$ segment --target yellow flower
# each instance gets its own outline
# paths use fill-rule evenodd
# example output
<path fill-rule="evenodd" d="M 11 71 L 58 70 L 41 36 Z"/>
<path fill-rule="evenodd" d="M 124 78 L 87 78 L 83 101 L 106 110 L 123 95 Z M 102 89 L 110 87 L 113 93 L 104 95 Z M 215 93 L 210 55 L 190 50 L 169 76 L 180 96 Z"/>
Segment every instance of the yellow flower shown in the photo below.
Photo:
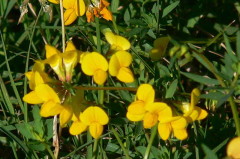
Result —
<path fill-rule="evenodd" d="M 46 60 L 43 61 L 48 64 L 49 64 L 54 71 L 58 76 L 58 77 L 61 81 L 65 81 L 65 74 L 63 65 L 61 52 L 59 51 L 54 47 L 50 45 L 46 44 L 45 46 L 46 54 Z"/>
<path fill-rule="evenodd" d="M 69 25 L 73 23 L 77 18 L 79 16 L 80 16 L 84 15 L 85 11 L 85 5 L 84 0 L 63 0 L 63 7 L 66 9 L 64 13 L 64 23 L 65 25 Z"/>
<path fill-rule="evenodd" d="M 74 70 L 74 68 L 77 64 L 79 59 L 79 57 L 81 54 L 81 52 L 77 50 L 72 41 L 69 41 L 67 44 L 65 51 L 62 55 L 64 67 L 65 67 L 66 77 L 66 81 L 71 81 L 72 77 L 72 74 Z"/>
<path fill-rule="evenodd" d="M 227 148 L 227 156 L 231 158 L 232 159 L 240 159 L 240 153 L 239 149 L 240 143 L 240 137 L 236 137 L 234 138 L 228 143 Z"/>
<path fill-rule="evenodd" d="M 45 64 L 43 62 L 39 61 L 35 61 L 34 65 L 33 66 L 32 71 L 28 72 L 25 73 L 25 74 L 29 81 L 29 86 L 31 90 L 34 90 L 36 86 L 36 82 L 38 81 L 35 81 L 35 78 L 37 72 L 37 76 L 40 75 L 42 80 L 43 80 L 43 83 L 46 83 L 52 81 L 52 79 L 50 79 L 50 77 L 44 72 L 45 66 Z"/>
<path fill-rule="evenodd" d="M 82 60 L 81 65 L 82 70 L 86 75 L 93 76 L 93 80 L 98 84 L 101 85 L 106 81 L 107 77 L 107 72 L 106 72 L 108 69 L 108 63 L 106 59 L 101 54 L 96 52 L 92 52 L 85 55 Z"/>
<path fill-rule="evenodd" d="M 91 135 L 96 139 L 100 137 L 103 131 L 103 125 L 106 125 L 109 121 L 109 119 L 106 113 L 100 108 L 96 106 L 90 106 L 80 115 L 80 119 L 85 125 L 89 126 L 89 130 Z"/>
<path fill-rule="evenodd" d="M 191 103 L 184 103 L 183 101 L 181 108 L 184 114 L 183 113 L 184 118 L 185 116 L 188 122 L 192 122 L 196 120 L 201 120 L 207 117 L 208 113 L 205 110 L 195 105 L 197 104 L 199 99 L 200 93 L 199 89 L 196 88 L 192 90 L 191 95 Z"/>
<path fill-rule="evenodd" d="M 112 22 L 112 13 L 106 8 L 111 4 L 109 3 L 105 0 L 100 0 L 100 3 L 99 0 L 94 0 L 91 5 L 90 4 L 86 12 L 87 21 L 89 22 L 94 21 L 94 16 L 98 17 L 99 18 L 103 18 L 109 21 L 110 19 Z"/>
<path fill-rule="evenodd" d="M 125 51 L 119 51 L 112 55 L 112 56 L 109 63 L 109 72 L 111 76 L 115 76 L 121 81 L 126 83 L 130 83 L 134 81 L 134 79 L 132 71 L 128 68 L 129 66 L 132 62 L 132 58 L 131 54 Z"/>
<path fill-rule="evenodd" d="M 158 121 L 159 120 L 159 116 L 163 115 L 162 114 L 166 116 L 170 115 L 172 114 L 167 114 L 165 110 L 169 108 L 170 108 L 166 103 L 160 102 L 155 102 L 153 103 L 152 103 L 146 106 L 146 112 L 143 119 L 143 124 L 144 128 L 150 128 L 154 126 Z"/>
<path fill-rule="evenodd" d="M 186 130 L 187 122 L 185 118 L 183 117 L 178 116 L 176 117 L 172 117 L 163 119 L 159 121 L 158 127 L 158 131 L 160 136 L 163 140 L 167 140 L 172 132 L 173 132 L 173 134 L 177 139 L 182 140 L 186 139 L 188 135 Z"/>
<path fill-rule="evenodd" d="M 160 60 L 163 55 L 165 54 L 167 46 L 169 42 L 169 37 L 161 37 L 163 38 L 159 38 L 154 41 L 154 46 L 152 50 L 151 48 L 150 54 L 150 58 L 155 61 L 158 60 Z"/>
<path fill-rule="evenodd" d="M 46 46 L 45 44 L 46 54 L 46 60 L 43 61 L 48 64 L 49 64 L 54 71 L 58 76 L 61 81 L 71 81 L 72 77 L 72 74 L 74 70 L 74 68 L 79 60 L 79 55 L 80 57 L 81 52 L 76 49 L 72 41 L 69 41 L 67 44 L 64 54 L 59 51 L 54 47 L 47 44 Z"/>
<path fill-rule="evenodd" d="M 127 114 L 126 115 L 129 120 L 134 121 L 139 121 L 143 120 L 144 116 L 146 112 L 146 106 L 154 102 L 155 94 L 155 92 L 151 85 L 147 84 L 143 84 L 141 85 L 140 85 L 137 91 L 137 93 L 136 97 L 137 97 L 135 102 L 131 103 L 128 108 Z"/>
<path fill-rule="evenodd" d="M 107 41 L 111 46 L 110 50 L 114 51 L 113 52 L 125 50 L 128 50 L 130 47 L 131 46 L 129 41 L 125 38 L 121 36 L 113 34 L 112 32 L 108 31 L 105 34 L 105 36 Z"/>
<path fill-rule="evenodd" d="M 43 103 L 41 107 L 40 114 L 42 117 L 46 117 L 53 116 L 59 114 L 60 114 L 60 125 L 63 126 L 71 119 L 72 115 L 72 110 L 70 106 L 68 105 L 62 105 L 60 104 L 60 100 L 57 94 L 49 85 L 45 84 L 43 79 L 39 73 L 37 72 L 36 71 L 34 75 L 35 83 L 35 89 L 23 97 L 23 101 L 24 101 L 31 104 L 39 104 Z"/>

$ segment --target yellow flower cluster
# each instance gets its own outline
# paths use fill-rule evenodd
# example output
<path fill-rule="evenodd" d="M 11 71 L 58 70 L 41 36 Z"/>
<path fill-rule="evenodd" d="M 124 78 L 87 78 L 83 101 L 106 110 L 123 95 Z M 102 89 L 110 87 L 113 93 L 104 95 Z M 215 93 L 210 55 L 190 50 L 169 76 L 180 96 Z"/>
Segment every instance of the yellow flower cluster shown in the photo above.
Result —
<path fill-rule="evenodd" d="M 144 128 L 150 128 L 154 126 L 154 125 L 158 123 L 158 130 L 159 134 L 163 140 L 167 140 L 172 133 L 176 138 L 182 140 L 186 139 L 188 135 L 186 130 L 187 124 L 196 120 L 201 120 L 205 118 L 208 114 L 206 111 L 196 106 L 200 93 L 198 89 L 193 89 L 191 96 L 191 103 L 183 103 L 180 105 L 178 105 L 178 109 L 182 110 L 182 115 L 177 115 L 177 111 L 166 103 L 160 102 L 154 102 L 155 96 L 155 92 L 152 86 L 148 84 L 143 84 L 138 87 L 135 101 L 129 105 L 127 113 L 127 118 L 132 121 L 142 121 L 143 119 L 143 124 Z"/>
<path fill-rule="evenodd" d="M 125 38 L 121 36 L 113 34 L 112 32 L 106 32 L 105 35 L 106 39 L 111 46 L 110 48 L 110 52 L 114 54 L 110 58 L 109 64 L 106 59 L 102 54 L 95 52 L 90 53 L 86 53 L 82 56 L 81 61 L 81 67 L 83 71 L 86 75 L 93 76 L 93 80 L 98 84 L 101 85 L 106 81 L 107 77 L 107 71 L 108 69 L 110 75 L 115 77 L 119 80 L 126 83 L 130 83 L 134 81 L 134 77 L 132 72 L 129 68 L 129 67 L 132 62 L 132 57 L 130 53 L 126 51 L 130 48 L 130 42 Z"/>
<path fill-rule="evenodd" d="M 90 2 L 92 3 L 88 6 L 87 12 L 86 9 L 86 5 L 84 1 L 85 0 L 63 0 L 63 7 L 65 8 L 64 17 L 64 23 L 65 25 L 69 25 L 73 23 L 77 18 L 79 16 L 83 16 L 85 13 L 86 12 L 87 21 L 90 22 L 94 20 L 94 16 L 98 17 L 99 18 L 103 18 L 109 21 L 110 19 L 112 22 L 112 13 L 106 8 L 108 7 L 110 3 L 109 3 L 105 0 L 94 0 L 94 2 Z M 58 0 L 47 0 L 50 2 L 55 4 L 59 4 L 61 2 Z"/>
<path fill-rule="evenodd" d="M 26 73 L 31 91 L 23 97 L 24 101 L 30 104 L 42 104 L 40 114 L 43 117 L 47 117 L 59 115 L 60 125 L 63 128 L 71 119 L 73 122 L 69 130 L 72 135 L 76 135 L 81 133 L 89 128 L 91 135 L 95 138 L 99 138 L 103 131 L 103 126 L 108 123 L 109 119 L 106 113 L 100 108 L 96 106 L 90 106 L 86 108 L 84 104 L 84 92 L 81 90 L 75 90 L 74 94 L 63 85 L 71 85 L 74 69 L 78 63 L 81 64 L 82 71 L 87 75 L 92 76 L 94 81 L 98 84 L 103 84 L 108 77 L 107 70 L 109 70 L 110 75 L 115 76 L 121 81 L 126 82 L 134 82 L 133 72 L 128 68 L 132 61 L 132 55 L 125 50 L 130 49 L 130 44 L 128 40 L 123 37 L 116 35 L 111 32 L 106 32 L 106 39 L 111 45 L 110 49 L 112 54 L 109 63 L 102 54 L 95 52 L 82 52 L 76 49 L 72 41 L 68 42 L 64 52 L 62 53 L 57 49 L 49 44 L 45 45 L 46 53 L 46 59 L 42 60 L 36 61 L 31 71 Z M 45 66 L 49 65 L 56 75 L 57 75 L 59 80 L 50 77 L 45 71 Z"/>

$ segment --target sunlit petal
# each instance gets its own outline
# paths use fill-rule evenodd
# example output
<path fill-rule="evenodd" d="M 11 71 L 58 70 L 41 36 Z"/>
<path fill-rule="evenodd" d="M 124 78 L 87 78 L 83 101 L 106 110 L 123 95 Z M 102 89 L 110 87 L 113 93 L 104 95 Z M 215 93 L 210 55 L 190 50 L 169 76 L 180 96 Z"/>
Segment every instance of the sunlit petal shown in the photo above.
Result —
<path fill-rule="evenodd" d="M 167 140 L 169 137 L 171 133 L 172 129 L 170 124 L 168 123 L 161 123 L 163 124 L 159 123 L 158 126 L 158 131 L 160 136 L 163 140 Z"/>
<path fill-rule="evenodd" d="M 227 150 L 227 156 L 232 158 L 233 159 L 239 159 L 240 157 L 240 153 L 239 149 L 240 143 L 240 137 L 236 137 L 234 138 L 228 143 Z"/>
<path fill-rule="evenodd" d="M 60 52 L 54 47 L 50 45 L 46 44 L 45 47 L 46 53 L 46 57 L 47 59 L 52 56 L 56 54 L 60 54 Z"/>
<path fill-rule="evenodd" d="M 138 100 L 142 100 L 143 101 L 147 104 L 154 102 L 155 94 L 155 92 L 152 86 L 148 84 L 141 84 L 138 89 L 137 92 L 137 98 Z"/>
<path fill-rule="evenodd" d="M 173 131 L 174 135 L 177 139 L 182 140 L 186 139 L 188 136 L 186 129 L 173 129 Z"/>
<path fill-rule="evenodd" d="M 117 77 L 117 79 L 123 82 L 128 83 L 134 82 L 134 77 L 132 72 L 129 68 L 123 67 L 122 66 L 119 70 L 119 71 L 116 77 Z"/>
<path fill-rule="evenodd" d="M 102 85 L 104 82 L 105 84 L 105 82 L 107 79 L 107 74 L 108 76 L 107 72 L 100 69 L 96 71 L 95 70 L 93 77 L 94 80 L 97 84 Z"/>
<path fill-rule="evenodd" d="M 152 113 L 148 112 L 144 115 L 143 124 L 144 128 L 151 128 L 152 127 L 157 123 L 158 119 L 158 115 L 156 113 Z"/>
<path fill-rule="evenodd" d="M 67 9 L 64 13 L 64 25 L 69 25 L 73 23 L 77 18 L 77 16 L 74 9 Z"/>
<path fill-rule="evenodd" d="M 56 103 L 60 103 L 60 100 L 57 94 L 51 87 L 46 84 L 42 84 L 38 86 L 37 86 L 35 90 L 37 95 L 37 96 L 41 97 L 43 101 L 47 101 L 51 100 L 55 102 Z"/>
<path fill-rule="evenodd" d="M 98 139 L 101 135 L 103 131 L 103 126 L 101 124 L 97 123 L 94 123 L 90 124 L 89 128 L 90 134 L 91 134 L 93 138 Z"/>
<path fill-rule="evenodd" d="M 59 118 L 60 122 L 60 126 L 62 127 L 66 126 L 64 125 L 68 123 L 67 122 L 71 120 L 73 113 L 71 106 L 67 105 L 65 105 L 64 104 L 63 109 L 60 114 L 60 120 Z"/>
<path fill-rule="evenodd" d="M 44 102 L 41 97 L 42 96 L 39 97 L 37 93 L 35 91 L 31 91 L 31 92 L 27 94 L 23 97 L 23 101 L 28 103 L 31 104 L 40 104 Z"/>
<path fill-rule="evenodd" d="M 55 102 L 51 100 L 50 100 L 46 102 L 41 106 L 40 114 L 42 117 L 46 117 L 53 116 L 59 114 L 60 114 L 63 109 L 63 108 L 60 104 Z"/>
<path fill-rule="evenodd" d="M 85 5 L 84 0 L 75 0 L 75 5 L 74 6 L 75 12 L 77 16 L 81 16 L 84 15 L 86 9 Z"/>
<path fill-rule="evenodd" d="M 69 130 L 70 134 L 72 135 L 76 135 L 80 134 L 86 130 L 87 128 L 87 126 L 81 122 L 80 121 L 77 121 L 73 122 Z"/>

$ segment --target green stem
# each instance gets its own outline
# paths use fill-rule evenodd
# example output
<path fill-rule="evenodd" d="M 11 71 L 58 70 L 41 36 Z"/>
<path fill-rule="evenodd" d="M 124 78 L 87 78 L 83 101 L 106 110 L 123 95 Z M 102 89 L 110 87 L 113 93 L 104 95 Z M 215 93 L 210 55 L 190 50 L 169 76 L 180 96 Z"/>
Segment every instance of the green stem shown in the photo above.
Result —
<path fill-rule="evenodd" d="M 92 157 L 92 144 L 88 146 L 87 149 L 87 159 L 91 159 Z M 87 133 L 87 142 L 90 143 L 92 142 L 92 137 L 89 131 Z"/>
<path fill-rule="evenodd" d="M 64 22 L 63 7 L 63 2 L 64 1 L 60 0 L 60 4 L 61 18 L 61 22 L 62 36 L 62 49 L 64 53 L 65 51 L 65 29 Z"/>
<path fill-rule="evenodd" d="M 238 137 L 239 135 L 240 137 L 240 120 L 239 120 L 237 107 L 232 96 L 228 99 L 228 100 L 230 104 L 232 111 L 235 124 Z"/>
<path fill-rule="evenodd" d="M 157 126 L 158 128 L 157 123 L 152 129 L 150 139 L 147 147 L 145 152 L 144 159 L 148 159 L 152 145 L 152 144 L 157 133 Z"/>
<path fill-rule="evenodd" d="M 46 145 L 46 148 L 52 159 L 55 159 L 55 157 L 53 153 L 49 147 L 50 146 Z"/>
<path fill-rule="evenodd" d="M 126 159 L 130 159 L 129 155 L 127 150 L 123 144 L 119 136 L 119 135 L 113 127 L 112 127 L 111 131 L 112 131 L 117 140 L 121 147 L 125 155 Z"/>
<path fill-rule="evenodd" d="M 30 38 L 30 42 L 29 45 L 26 59 L 25 72 L 28 72 L 29 62 L 31 47 L 31 43 L 32 45 L 33 38 L 35 31 L 37 23 L 41 14 L 43 8 L 41 6 L 41 8 L 39 12 L 35 22 L 33 26 L 32 33 Z M 24 103 L 24 119 L 26 123 L 28 120 L 28 108 L 27 103 Z M 24 95 L 27 94 L 27 79 L 25 75 L 24 82 Z"/>
<path fill-rule="evenodd" d="M 93 155 L 92 159 L 96 159 L 97 158 L 97 154 L 99 153 L 97 153 L 98 147 L 98 141 L 100 140 L 96 139 L 94 141 L 93 151 Z"/>
<path fill-rule="evenodd" d="M 114 29 L 117 35 L 118 34 L 119 34 L 118 28 L 116 22 L 116 17 L 114 15 L 112 21 Z"/>
<path fill-rule="evenodd" d="M 97 50 L 100 54 L 101 52 L 101 44 L 100 33 L 100 29 L 99 18 L 95 17 L 96 29 L 97 43 Z"/>
<path fill-rule="evenodd" d="M 133 91 L 137 91 L 137 88 L 127 87 L 94 87 L 82 86 L 78 86 L 76 87 L 75 88 L 75 89 L 84 90 L 120 90 Z"/>

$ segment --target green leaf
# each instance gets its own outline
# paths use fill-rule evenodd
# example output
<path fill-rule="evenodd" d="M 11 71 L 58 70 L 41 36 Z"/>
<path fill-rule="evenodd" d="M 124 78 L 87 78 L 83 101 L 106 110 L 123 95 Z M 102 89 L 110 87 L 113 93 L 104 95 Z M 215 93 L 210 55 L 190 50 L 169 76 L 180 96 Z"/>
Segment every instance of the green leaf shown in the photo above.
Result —
<path fill-rule="evenodd" d="M 209 92 L 208 94 L 204 94 L 200 95 L 200 98 L 210 99 L 215 100 L 219 100 L 225 96 L 226 95 L 221 92 Z"/>
<path fill-rule="evenodd" d="M 15 125 L 18 131 L 20 131 L 21 134 L 28 139 L 35 139 L 33 135 L 31 130 L 32 128 L 32 126 L 27 123 L 24 122 L 24 123 L 17 124 Z"/>
<path fill-rule="evenodd" d="M 168 89 L 167 89 L 165 98 L 172 98 L 177 88 L 178 81 L 176 78 L 171 84 Z"/>
<path fill-rule="evenodd" d="M 198 75 L 190 73 L 184 72 L 182 72 L 180 73 L 187 77 L 195 81 L 203 84 L 212 85 L 217 85 L 220 83 L 215 79 L 214 79 Z"/>
<path fill-rule="evenodd" d="M 131 22 L 129 22 L 131 18 L 130 15 L 130 13 L 128 7 L 125 11 L 124 16 L 124 20 L 127 25 L 131 24 L 129 23 Z"/>
<path fill-rule="evenodd" d="M 141 153 L 142 157 L 143 156 L 145 155 L 146 147 L 142 146 L 138 146 L 137 148 L 136 146 L 136 150 L 140 153 Z M 154 159 L 155 158 L 151 152 L 150 153 L 148 158 L 150 159 Z"/>
<path fill-rule="evenodd" d="M 111 9 L 112 13 L 117 13 L 119 5 L 119 0 L 113 0 L 115 1 L 111 1 Z"/>
<path fill-rule="evenodd" d="M 210 149 L 208 149 L 210 148 L 205 145 L 203 143 L 201 146 L 205 154 L 205 155 L 204 159 L 218 159 L 217 155 Z"/>
<path fill-rule="evenodd" d="M 162 18 L 169 14 L 169 13 L 177 7 L 180 2 L 181 1 L 177 1 L 171 4 L 165 8 L 164 8 L 162 16 Z"/>

